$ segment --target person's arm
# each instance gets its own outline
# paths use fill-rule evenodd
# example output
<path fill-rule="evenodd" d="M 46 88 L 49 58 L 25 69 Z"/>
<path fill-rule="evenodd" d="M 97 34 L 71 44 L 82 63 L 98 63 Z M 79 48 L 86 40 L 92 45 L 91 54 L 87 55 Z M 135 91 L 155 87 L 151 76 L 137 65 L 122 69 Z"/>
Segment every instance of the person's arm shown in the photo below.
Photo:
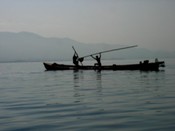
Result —
<path fill-rule="evenodd" d="M 101 60 L 101 54 L 100 52 L 99 57 Z"/>

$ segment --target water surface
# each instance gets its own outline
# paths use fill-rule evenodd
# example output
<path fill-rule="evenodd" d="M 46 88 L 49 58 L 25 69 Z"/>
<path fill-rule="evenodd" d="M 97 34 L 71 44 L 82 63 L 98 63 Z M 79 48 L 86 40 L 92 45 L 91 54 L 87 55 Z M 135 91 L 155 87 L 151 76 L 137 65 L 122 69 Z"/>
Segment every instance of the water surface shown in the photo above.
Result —
<path fill-rule="evenodd" d="M 175 127 L 175 90 L 174 86 L 175 72 L 175 65 L 174 60 L 166 60 L 166 69 L 158 72 L 124 71 L 103 71 L 99 72 L 93 71 L 47 71 L 46 72 L 41 62 L 25 63 L 0 63 L 0 130 L 7 131 L 13 130 L 17 131 L 26 130 L 24 131 L 47 130 L 67 130 L 76 131 L 80 130 L 87 131 L 107 130 L 136 131 L 136 130 L 143 131 L 174 131 Z"/>

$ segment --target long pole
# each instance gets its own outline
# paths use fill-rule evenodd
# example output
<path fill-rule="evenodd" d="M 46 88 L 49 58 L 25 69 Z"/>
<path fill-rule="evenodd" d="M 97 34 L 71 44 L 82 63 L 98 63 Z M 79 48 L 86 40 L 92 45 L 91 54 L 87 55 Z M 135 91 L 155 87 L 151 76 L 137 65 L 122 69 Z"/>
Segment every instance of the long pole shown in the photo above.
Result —
<path fill-rule="evenodd" d="M 99 52 L 88 55 L 87 55 L 80 58 L 91 57 L 89 56 L 100 54 L 114 51 L 126 49 L 131 48 L 137 47 L 137 45 L 133 45 L 135 46 L 122 47 L 122 48 L 113 49 Z"/>
<path fill-rule="evenodd" d="M 78 54 L 75 49 L 73 45 L 72 47 L 74 51 L 77 55 L 78 57 Z"/>
<path fill-rule="evenodd" d="M 78 54 L 75 49 L 73 45 L 72 47 L 74 51 L 78 57 L 78 59 L 81 63 L 82 66 L 83 64 L 82 63 L 84 59 L 85 58 L 79 58 Z"/>

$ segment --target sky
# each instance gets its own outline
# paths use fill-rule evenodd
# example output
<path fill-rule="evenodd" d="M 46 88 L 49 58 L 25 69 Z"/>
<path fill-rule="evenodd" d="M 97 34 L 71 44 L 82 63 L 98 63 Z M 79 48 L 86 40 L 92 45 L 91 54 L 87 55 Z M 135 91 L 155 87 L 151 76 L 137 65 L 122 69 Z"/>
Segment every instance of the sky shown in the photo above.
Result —
<path fill-rule="evenodd" d="M 70 38 L 77 41 L 85 43 L 99 43 L 116 44 L 133 45 L 137 44 L 139 47 L 157 50 L 175 51 L 175 0 L 0 0 L 0 32 L 19 32 L 24 31 L 36 33 L 42 36 L 47 37 Z"/>

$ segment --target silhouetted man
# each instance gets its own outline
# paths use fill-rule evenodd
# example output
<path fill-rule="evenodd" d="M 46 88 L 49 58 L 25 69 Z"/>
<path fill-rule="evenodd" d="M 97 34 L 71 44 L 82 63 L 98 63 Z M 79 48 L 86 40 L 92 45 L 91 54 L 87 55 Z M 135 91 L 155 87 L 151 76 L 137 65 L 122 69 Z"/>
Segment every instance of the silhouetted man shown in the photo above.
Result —
<path fill-rule="evenodd" d="M 79 66 L 79 61 L 78 60 L 79 58 L 77 53 L 75 51 L 73 58 L 73 63 L 75 66 Z"/>
<path fill-rule="evenodd" d="M 99 56 L 94 57 L 93 55 L 90 56 L 98 62 L 93 65 L 95 66 L 97 66 L 101 67 L 101 54 L 100 52 Z"/>

